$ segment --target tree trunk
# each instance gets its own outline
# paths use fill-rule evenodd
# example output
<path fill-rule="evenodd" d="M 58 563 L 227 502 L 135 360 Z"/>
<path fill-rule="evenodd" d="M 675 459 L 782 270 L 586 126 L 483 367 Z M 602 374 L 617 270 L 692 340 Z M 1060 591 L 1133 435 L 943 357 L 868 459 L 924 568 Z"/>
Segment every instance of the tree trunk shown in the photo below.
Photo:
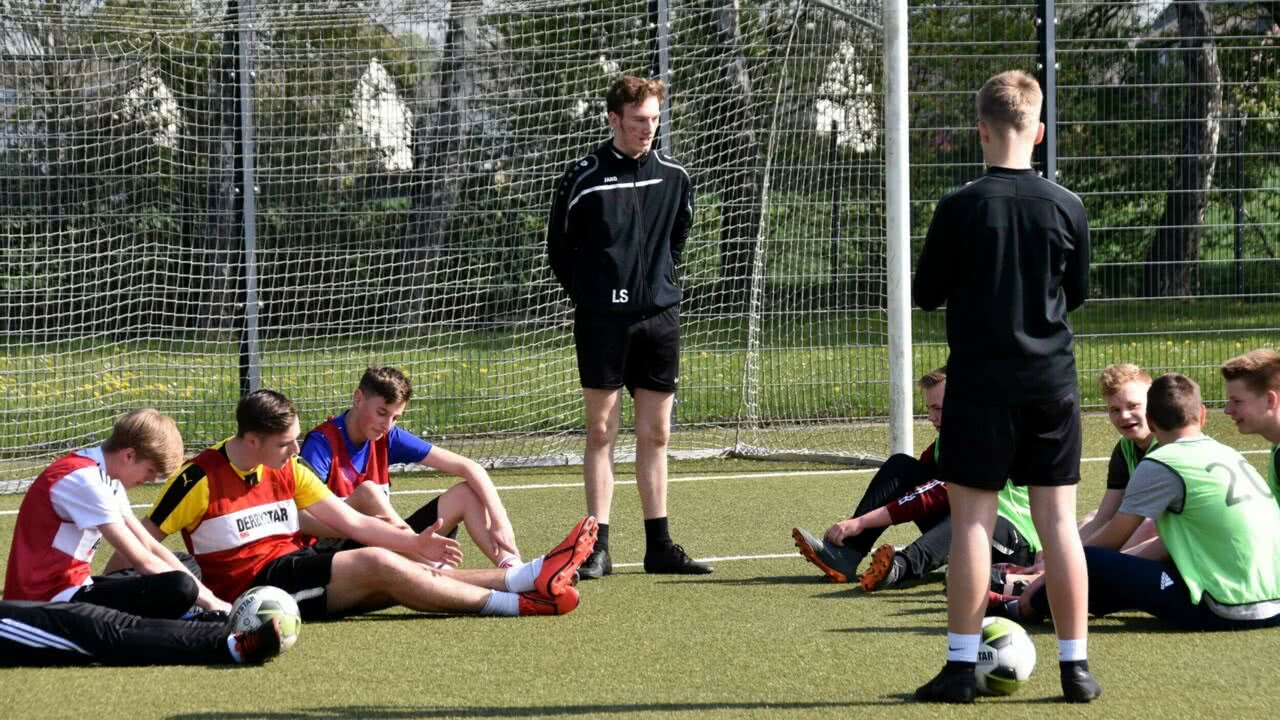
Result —
<path fill-rule="evenodd" d="M 188 277 L 204 286 L 202 293 L 191 293 L 192 297 L 208 299 L 194 303 L 194 310 L 207 330 L 238 330 L 242 254 L 242 200 L 237 191 L 241 181 L 239 83 L 239 35 L 238 0 L 229 0 L 227 10 L 227 28 L 224 33 L 220 59 L 211 69 L 210 97 L 215 98 L 216 107 L 209 126 L 218 129 L 210 132 L 209 145 L 212 151 L 209 159 L 208 208 L 204 230 L 196 240 L 203 245 L 202 252 L 192 254 L 209 269 L 205 272 L 191 272 Z"/>
<path fill-rule="evenodd" d="M 722 300 L 733 306 L 745 304 L 749 299 L 761 220 L 761 199 L 762 177 L 758 167 L 761 155 L 755 134 L 751 80 L 741 42 L 738 0 L 718 0 L 713 14 L 716 37 L 721 50 L 722 98 L 717 114 L 721 119 L 720 155 L 723 159 L 717 167 L 721 197 L 720 255 L 720 292 Z"/>
<path fill-rule="evenodd" d="M 1185 120 L 1182 126 L 1179 157 L 1175 159 L 1163 218 L 1149 249 L 1144 274 L 1144 296 L 1177 296 L 1189 294 L 1193 288 L 1193 270 L 1203 233 L 1203 224 L 1215 167 L 1223 98 L 1222 77 L 1212 33 L 1210 10 L 1205 2 L 1177 4 L 1178 30 L 1182 40 L 1186 90 L 1182 113 Z"/>
<path fill-rule="evenodd" d="M 473 12 L 467 12 L 468 3 L 454 2 L 450 12 L 444 50 L 438 73 L 438 87 L 431 112 L 415 123 L 414 144 L 414 206 L 402 240 L 405 277 L 404 295 L 399 309 L 400 323 L 411 326 L 425 323 L 436 313 L 455 306 L 443 284 L 450 274 L 442 262 L 442 249 L 447 243 L 451 217 L 462 179 L 465 144 L 464 124 L 467 114 L 467 99 L 472 91 L 466 63 L 468 49 L 474 40 L 478 21 Z"/>

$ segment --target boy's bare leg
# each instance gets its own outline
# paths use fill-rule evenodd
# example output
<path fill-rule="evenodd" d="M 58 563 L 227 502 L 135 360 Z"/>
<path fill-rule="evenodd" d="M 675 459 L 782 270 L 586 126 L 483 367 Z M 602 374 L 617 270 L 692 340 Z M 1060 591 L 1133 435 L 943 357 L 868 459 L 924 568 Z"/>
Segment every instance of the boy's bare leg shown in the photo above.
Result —
<path fill-rule="evenodd" d="M 1083 639 L 1087 637 L 1087 614 L 1088 580 L 1083 550 L 1074 516 L 1076 504 L 1076 485 L 1052 487 L 1031 487 L 1029 491 L 1032 515 L 1044 549 L 1044 578 L 1050 602 L 1056 633 L 1059 639 Z"/>
<path fill-rule="evenodd" d="M 948 488 L 951 503 L 952 539 L 948 573 L 948 632 L 969 635 L 980 633 L 986 606 L 986 591 L 990 583 L 991 541 L 996 520 L 997 496 L 994 491 L 979 490 L 952 484 Z"/>

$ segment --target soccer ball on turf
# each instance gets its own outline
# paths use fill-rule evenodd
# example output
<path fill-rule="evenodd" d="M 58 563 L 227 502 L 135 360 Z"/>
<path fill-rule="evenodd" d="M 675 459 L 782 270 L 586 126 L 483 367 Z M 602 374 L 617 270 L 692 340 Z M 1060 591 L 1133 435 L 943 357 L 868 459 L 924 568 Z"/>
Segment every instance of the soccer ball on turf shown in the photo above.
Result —
<path fill-rule="evenodd" d="M 1036 654 L 1034 645 L 1023 628 L 1012 620 L 987 616 L 983 622 L 976 672 L 979 689 L 992 695 L 1010 695 L 1020 689 L 1030 677 L 1036 662 Z"/>
<path fill-rule="evenodd" d="M 230 616 L 229 623 L 233 632 L 242 632 L 254 630 L 271 617 L 278 617 L 282 636 L 281 653 L 289 649 L 296 642 L 302 622 L 299 609 L 294 598 L 283 590 L 273 586 L 259 586 L 251 588 L 242 594 L 234 603 Z"/>

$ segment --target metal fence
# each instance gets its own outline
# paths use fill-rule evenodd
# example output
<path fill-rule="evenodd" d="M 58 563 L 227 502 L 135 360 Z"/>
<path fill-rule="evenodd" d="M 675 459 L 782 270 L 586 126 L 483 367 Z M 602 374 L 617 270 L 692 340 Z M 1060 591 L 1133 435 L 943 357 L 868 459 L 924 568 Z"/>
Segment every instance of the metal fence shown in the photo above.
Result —
<path fill-rule="evenodd" d="M 1207 401 L 1221 402 L 1219 363 L 1244 350 L 1280 343 L 1280 245 L 1276 241 L 1280 141 L 1277 103 L 1277 6 L 1271 2 L 1064 1 L 1041 3 L 955 3 L 918 5 L 912 18 L 913 136 L 913 199 L 918 234 L 924 235 L 933 202 L 948 190 L 981 174 L 981 156 L 974 130 L 972 93 L 989 74 L 1011 67 L 1042 73 L 1046 48 L 1036 41 L 1042 17 L 1056 17 L 1056 86 L 1046 88 L 1057 100 L 1057 181 L 1081 195 L 1090 217 L 1093 255 L 1091 300 L 1073 316 L 1082 389 L 1088 406 L 1101 403 L 1094 385 L 1098 370 L 1113 362 L 1135 362 L 1155 372 L 1182 371 L 1203 382 Z M 941 317 L 916 315 L 915 336 L 928 365 L 943 360 Z"/>
<path fill-rule="evenodd" d="M 693 171 L 700 206 L 686 264 L 686 328 L 676 447 L 691 452 L 815 451 L 855 456 L 883 452 L 888 400 L 882 4 L 863 0 L 392 1 L 363 3 L 212 0 L 187 4 L 5 3 L 0 23 L 0 368 L 0 479 L 30 477 L 51 455 L 102 437 L 113 414 L 153 404 L 177 415 L 192 447 L 227 434 L 237 395 L 258 381 L 299 399 L 308 422 L 340 409 L 365 363 L 402 365 L 418 385 L 408 425 L 491 462 L 568 460 L 579 451 L 581 418 L 565 302 L 542 260 L 543 222 L 555 177 L 605 133 L 601 95 L 620 72 L 662 73 L 672 85 L 664 141 Z M 1093 299 L 1074 316 L 1086 406 L 1098 404 L 1091 378 L 1111 361 L 1187 371 L 1213 387 L 1216 364 L 1240 350 L 1277 343 L 1277 114 L 1276 10 L 1266 2 L 910 2 L 911 226 L 918 246 L 937 198 L 982 173 L 972 95 L 988 75 L 1056 55 L 1057 179 L 1083 196 L 1094 229 Z M 914 365 L 920 372 L 946 360 L 941 314 L 914 314 Z"/>

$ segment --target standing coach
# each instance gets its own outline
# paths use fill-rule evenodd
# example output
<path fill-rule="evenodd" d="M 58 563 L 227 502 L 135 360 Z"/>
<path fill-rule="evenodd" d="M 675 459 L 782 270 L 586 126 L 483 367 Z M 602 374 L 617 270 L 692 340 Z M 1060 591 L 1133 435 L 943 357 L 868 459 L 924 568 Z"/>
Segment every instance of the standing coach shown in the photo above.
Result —
<path fill-rule="evenodd" d="M 585 487 L 588 512 L 600 521 L 595 550 L 579 571 L 580 578 L 598 578 L 613 572 L 609 549 L 609 516 L 613 492 L 613 453 L 620 424 L 621 390 L 625 386 L 634 399 L 636 447 L 635 473 L 645 520 L 646 544 L 644 570 L 649 573 L 708 574 L 713 568 L 690 558 L 669 536 L 667 516 L 667 457 L 671 416 L 679 372 L 679 305 L 682 297 L 676 274 L 693 217 L 694 191 L 687 171 L 673 159 L 651 149 L 666 91 L 663 82 L 624 75 L 605 95 L 612 138 L 569 167 L 558 184 L 548 225 L 547 250 L 552 271 L 575 305 L 574 338 L 586 413 Z"/>

